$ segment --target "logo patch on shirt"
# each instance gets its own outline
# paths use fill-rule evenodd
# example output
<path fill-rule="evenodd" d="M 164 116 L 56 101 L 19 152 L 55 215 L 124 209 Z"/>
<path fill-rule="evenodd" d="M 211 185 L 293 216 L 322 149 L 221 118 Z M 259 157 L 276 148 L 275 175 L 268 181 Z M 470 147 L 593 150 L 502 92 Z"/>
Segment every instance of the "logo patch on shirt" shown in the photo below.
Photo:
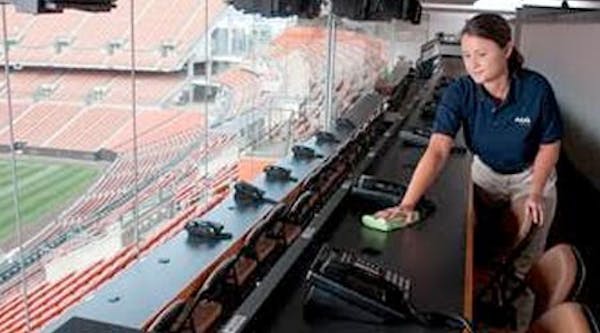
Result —
<path fill-rule="evenodd" d="M 529 126 L 531 125 L 531 121 L 530 117 L 515 117 L 514 120 L 514 122 L 522 126 Z"/>

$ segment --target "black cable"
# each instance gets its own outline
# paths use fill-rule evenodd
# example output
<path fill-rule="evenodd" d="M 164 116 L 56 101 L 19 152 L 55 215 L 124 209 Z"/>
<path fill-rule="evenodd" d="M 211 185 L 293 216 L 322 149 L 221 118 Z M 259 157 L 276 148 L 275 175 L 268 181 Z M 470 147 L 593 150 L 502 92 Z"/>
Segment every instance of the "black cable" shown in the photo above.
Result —
<path fill-rule="evenodd" d="M 476 333 L 470 321 L 459 314 L 439 312 L 437 311 L 425 311 L 419 310 L 410 302 L 406 302 L 406 307 L 408 311 L 408 314 L 412 320 L 423 326 L 432 327 L 442 327 L 452 329 L 461 329 L 471 333 Z"/>

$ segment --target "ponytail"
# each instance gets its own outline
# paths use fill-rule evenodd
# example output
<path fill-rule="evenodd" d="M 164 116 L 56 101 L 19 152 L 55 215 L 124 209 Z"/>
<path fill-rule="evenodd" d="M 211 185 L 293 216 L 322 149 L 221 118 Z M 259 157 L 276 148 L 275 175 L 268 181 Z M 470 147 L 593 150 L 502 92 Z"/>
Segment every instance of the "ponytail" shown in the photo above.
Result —
<path fill-rule="evenodd" d="M 508 59 L 508 69 L 511 74 L 512 74 L 521 70 L 523 66 L 524 61 L 523 57 L 516 47 L 513 47 L 511 54 Z"/>

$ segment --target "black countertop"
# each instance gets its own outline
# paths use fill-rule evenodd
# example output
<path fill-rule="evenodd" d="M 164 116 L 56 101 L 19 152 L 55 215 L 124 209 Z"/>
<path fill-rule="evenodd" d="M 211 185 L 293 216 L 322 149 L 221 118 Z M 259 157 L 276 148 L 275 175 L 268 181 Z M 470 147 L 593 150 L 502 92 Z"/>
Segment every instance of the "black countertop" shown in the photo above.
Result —
<path fill-rule="evenodd" d="M 463 314 L 465 310 L 465 282 L 467 215 L 469 184 L 469 155 L 453 155 L 449 159 L 437 182 L 433 185 L 427 195 L 436 205 L 436 212 L 421 223 L 410 228 L 388 233 L 384 233 L 362 227 L 359 219 L 363 214 L 375 212 L 375 208 L 347 196 L 335 210 L 326 223 L 331 226 L 330 230 L 307 250 L 300 263 L 277 290 L 257 316 L 258 320 L 251 330 L 258 332 L 445 332 L 448 330 L 427 328 L 409 323 L 398 326 L 383 326 L 328 318 L 324 316 L 317 320 L 305 318 L 302 303 L 303 279 L 318 249 L 324 242 L 336 247 L 357 250 L 376 262 L 397 269 L 413 280 L 412 299 L 416 306 L 425 310 L 453 312 Z M 385 179 L 407 183 L 423 149 L 404 147 L 398 138 L 391 147 L 377 159 L 366 173 Z"/>

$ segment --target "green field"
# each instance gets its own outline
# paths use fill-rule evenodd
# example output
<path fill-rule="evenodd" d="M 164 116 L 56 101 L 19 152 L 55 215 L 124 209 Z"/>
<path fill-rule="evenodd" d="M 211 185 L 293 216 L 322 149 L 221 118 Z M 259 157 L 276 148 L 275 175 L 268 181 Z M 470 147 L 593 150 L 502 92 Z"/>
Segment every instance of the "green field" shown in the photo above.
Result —
<path fill-rule="evenodd" d="M 17 162 L 17 171 L 20 194 L 19 200 L 22 225 L 38 222 L 41 217 L 56 213 L 65 208 L 65 203 L 78 195 L 81 195 L 96 177 L 100 170 L 91 166 L 64 163 L 21 160 Z M 0 160 L 0 244 L 4 243 L 6 237 L 15 237 L 15 204 L 14 206 L 11 162 L 8 160 Z"/>

